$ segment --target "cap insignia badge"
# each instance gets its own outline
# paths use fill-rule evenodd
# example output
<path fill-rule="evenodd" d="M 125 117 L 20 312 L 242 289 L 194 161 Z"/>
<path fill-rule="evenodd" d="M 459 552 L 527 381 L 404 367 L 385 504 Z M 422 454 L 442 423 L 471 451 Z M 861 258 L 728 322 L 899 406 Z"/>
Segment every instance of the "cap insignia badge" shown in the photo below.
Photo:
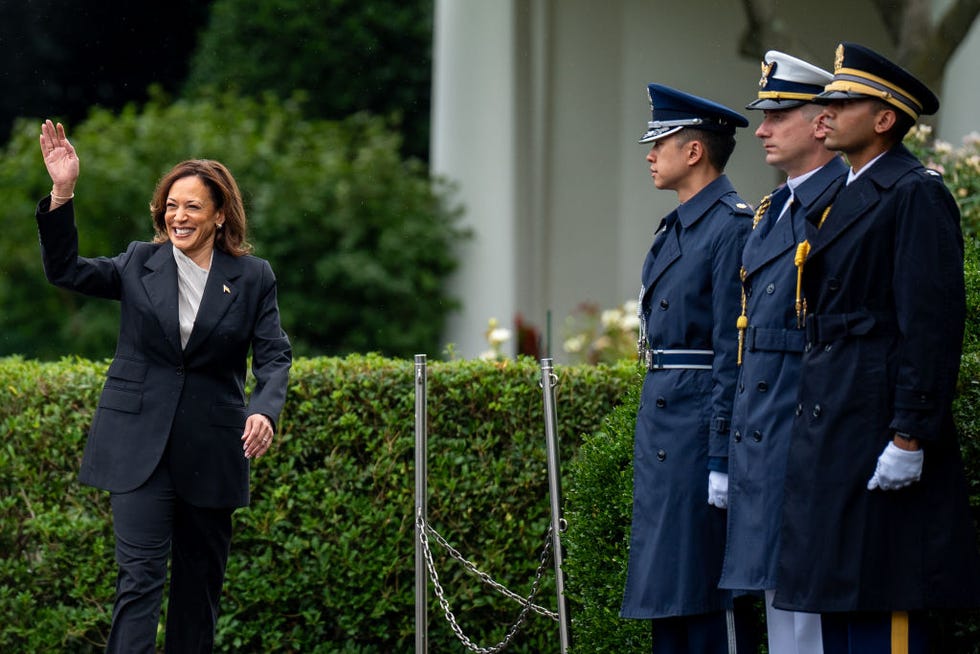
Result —
<path fill-rule="evenodd" d="M 776 62 L 768 62 L 763 61 L 761 64 L 761 69 L 762 75 L 759 81 L 759 87 L 764 88 L 767 86 L 768 80 L 772 72 L 776 65 Z"/>
<path fill-rule="evenodd" d="M 844 52 L 844 48 L 843 44 L 839 44 L 835 52 L 834 71 L 835 74 L 839 73 L 843 65 Z"/>

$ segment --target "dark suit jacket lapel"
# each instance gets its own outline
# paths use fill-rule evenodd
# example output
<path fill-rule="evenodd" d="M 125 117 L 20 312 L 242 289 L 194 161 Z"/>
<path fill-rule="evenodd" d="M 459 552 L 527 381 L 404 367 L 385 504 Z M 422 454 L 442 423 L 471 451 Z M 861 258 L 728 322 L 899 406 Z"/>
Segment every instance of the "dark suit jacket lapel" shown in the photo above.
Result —
<path fill-rule="evenodd" d="M 213 256 L 211 267 L 195 323 L 183 355 L 188 356 L 207 339 L 217 324 L 219 324 L 229 309 L 237 300 L 242 291 L 236 284 L 241 273 L 239 264 L 235 257 L 216 249 Z"/>
<path fill-rule="evenodd" d="M 167 243 L 159 247 L 153 255 L 144 263 L 144 267 L 149 270 L 142 278 L 142 282 L 152 308 L 168 341 L 180 358 L 182 349 L 180 343 L 178 306 L 177 270 L 171 243 Z"/>

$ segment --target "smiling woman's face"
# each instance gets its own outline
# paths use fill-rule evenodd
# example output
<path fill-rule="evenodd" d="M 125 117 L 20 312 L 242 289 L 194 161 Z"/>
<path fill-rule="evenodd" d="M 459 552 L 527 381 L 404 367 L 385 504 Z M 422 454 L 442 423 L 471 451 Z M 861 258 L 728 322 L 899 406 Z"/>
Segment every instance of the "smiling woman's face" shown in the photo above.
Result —
<path fill-rule="evenodd" d="M 170 188 L 166 202 L 165 219 L 169 240 L 180 250 L 203 268 L 208 268 L 214 244 L 215 233 L 223 218 L 222 212 L 216 209 L 211 193 L 205 183 L 198 176 L 188 176 L 176 180 Z"/>

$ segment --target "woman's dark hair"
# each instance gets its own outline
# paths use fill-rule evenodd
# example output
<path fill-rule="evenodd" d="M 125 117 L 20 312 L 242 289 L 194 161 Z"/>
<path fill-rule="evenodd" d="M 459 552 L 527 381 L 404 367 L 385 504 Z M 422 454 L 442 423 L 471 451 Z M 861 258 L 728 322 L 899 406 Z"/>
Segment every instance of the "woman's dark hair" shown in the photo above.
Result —
<path fill-rule="evenodd" d="M 156 186 L 150 206 L 155 231 L 154 242 L 160 243 L 167 242 L 169 238 L 165 217 L 167 197 L 174 182 L 185 177 L 198 177 L 208 188 L 216 209 L 223 211 L 224 220 L 221 228 L 215 232 L 215 247 L 230 255 L 239 256 L 250 253 L 253 247 L 246 241 L 247 221 L 240 191 L 236 181 L 228 169 L 216 160 L 196 159 L 179 163 L 160 179 Z"/>

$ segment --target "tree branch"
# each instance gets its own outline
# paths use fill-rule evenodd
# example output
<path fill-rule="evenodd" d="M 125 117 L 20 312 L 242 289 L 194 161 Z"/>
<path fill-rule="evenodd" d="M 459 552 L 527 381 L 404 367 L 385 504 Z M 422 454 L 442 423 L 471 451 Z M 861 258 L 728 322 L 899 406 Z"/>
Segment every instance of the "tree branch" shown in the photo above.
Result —
<path fill-rule="evenodd" d="M 905 16 L 907 10 L 908 0 L 870 0 L 875 7 L 892 43 L 896 45 L 900 43 L 902 36 L 903 17 Z"/>

